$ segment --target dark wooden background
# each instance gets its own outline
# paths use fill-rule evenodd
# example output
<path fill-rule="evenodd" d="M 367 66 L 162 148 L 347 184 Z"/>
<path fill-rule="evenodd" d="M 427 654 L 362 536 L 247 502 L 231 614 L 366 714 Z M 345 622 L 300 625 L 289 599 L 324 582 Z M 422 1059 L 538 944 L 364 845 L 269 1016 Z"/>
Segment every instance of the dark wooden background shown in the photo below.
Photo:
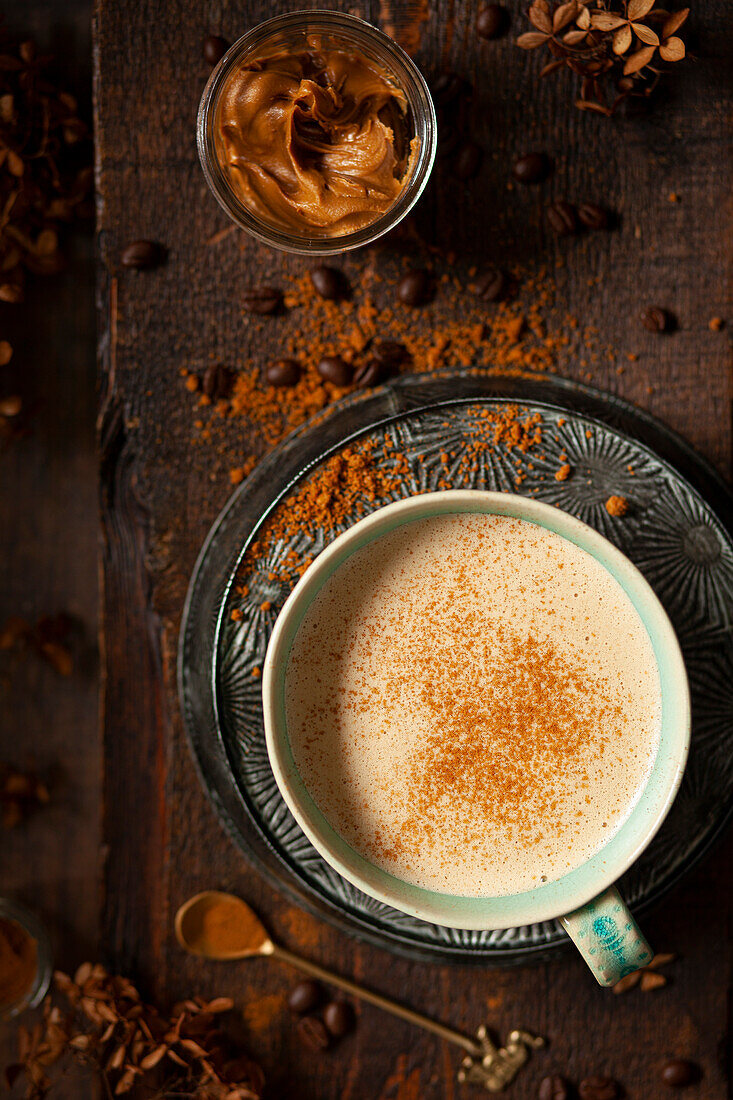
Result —
<path fill-rule="evenodd" d="M 295 908 L 263 881 L 226 837 L 198 783 L 181 725 L 175 690 L 175 653 L 183 599 L 198 549 L 230 490 L 226 471 L 248 450 L 245 423 L 221 454 L 193 445 L 192 404 L 178 374 L 183 365 L 199 371 L 213 358 L 229 364 L 275 356 L 283 333 L 275 323 L 254 340 L 239 303 L 246 285 L 307 269 L 307 260 L 287 260 L 235 232 L 213 248 L 206 242 L 228 223 L 204 184 L 194 148 L 194 117 L 208 69 L 201 57 L 202 38 L 212 31 L 233 39 L 275 11 L 269 4 L 202 0 L 97 0 L 94 18 L 94 100 L 98 172 L 101 539 L 101 717 L 99 737 L 88 728 L 94 679 L 74 675 L 64 709 L 44 710 L 49 672 L 15 685 L 12 706 L 4 706 L 8 756 L 19 753 L 13 731 L 28 726 L 49 760 L 63 760 L 70 794 L 13 841 L 6 882 L 47 915 L 65 965 L 98 948 L 105 961 L 137 978 L 147 993 L 167 1001 L 192 992 L 233 995 L 243 1009 L 251 1049 L 266 1069 L 269 1096 L 310 1100 L 448 1100 L 461 1091 L 454 1081 L 460 1053 L 370 1008 L 361 1009 L 356 1033 L 327 1055 L 315 1056 L 300 1044 L 284 1004 L 295 975 L 263 960 L 229 966 L 206 965 L 183 956 L 171 936 L 172 914 L 189 895 L 210 886 L 234 890 L 253 903 L 282 943 L 461 1028 L 527 1026 L 552 1042 L 512 1088 L 517 1100 L 534 1097 L 542 1074 L 557 1069 L 576 1080 L 594 1071 L 621 1079 L 631 1100 L 661 1097 L 658 1067 L 671 1054 L 694 1058 L 704 1069 L 694 1100 L 722 1100 L 728 1091 L 732 889 L 730 835 L 645 923 L 655 948 L 679 954 L 666 989 L 617 997 L 596 987 L 579 959 L 569 953 L 548 964 L 507 971 L 436 966 L 406 961 L 348 938 Z M 726 0 L 711 0 L 692 15 L 686 37 L 696 56 L 666 80 L 650 113 L 611 121 L 576 112 L 564 78 L 537 84 L 538 59 L 514 48 L 511 37 L 525 28 L 517 3 L 511 0 L 513 34 L 486 44 L 473 35 L 477 0 L 349 6 L 398 35 L 426 70 L 455 69 L 475 84 L 471 131 L 486 151 L 481 174 L 469 184 L 457 183 L 441 165 L 419 207 L 422 234 L 455 251 L 459 273 L 482 260 L 556 270 L 558 318 L 568 311 L 593 326 L 616 354 L 592 366 L 593 383 L 641 404 L 678 430 L 730 479 L 733 388 L 726 333 L 710 332 L 708 319 L 725 315 L 730 163 L 726 126 L 731 104 L 731 34 Z M 2 549 L 15 562 L 4 600 L 9 612 L 75 601 L 90 630 L 94 629 L 93 492 L 88 264 L 26 308 L 23 386 L 40 385 L 41 364 L 55 363 L 37 435 L 3 462 Z M 563 196 L 600 200 L 620 214 L 616 231 L 560 243 L 543 230 L 540 201 Z M 556 158 L 557 172 L 541 193 L 508 187 L 513 156 L 542 148 Z M 119 265 L 124 244 L 141 237 L 158 239 L 170 250 L 167 264 L 155 271 L 135 274 Z M 48 1 L 37 16 L 83 48 L 83 27 L 63 4 Z M 678 318 L 677 332 L 656 338 L 639 327 L 638 312 L 646 304 L 662 305 Z M 351 256 L 342 266 L 356 280 L 361 264 L 382 262 L 377 251 Z M 581 378 L 579 355 L 559 361 L 562 372 Z M 50 311 L 57 321 L 44 330 L 32 321 Z"/>

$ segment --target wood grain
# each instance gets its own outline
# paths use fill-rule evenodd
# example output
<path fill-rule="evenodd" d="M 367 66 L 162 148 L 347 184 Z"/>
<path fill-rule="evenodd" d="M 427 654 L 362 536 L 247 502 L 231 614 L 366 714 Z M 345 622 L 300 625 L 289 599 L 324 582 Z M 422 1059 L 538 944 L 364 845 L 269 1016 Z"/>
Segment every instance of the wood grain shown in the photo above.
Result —
<path fill-rule="evenodd" d="M 95 91 L 100 214 L 103 405 L 102 409 L 104 621 L 105 839 L 111 848 L 105 875 L 104 940 L 110 961 L 132 969 L 149 989 L 169 999 L 191 992 L 232 994 L 243 1007 L 251 1048 L 267 1069 L 270 1096 L 314 1100 L 451 1100 L 458 1053 L 365 1007 L 356 1034 L 321 1059 L 302 1048 L 283 1003 L 294 976 L 263 960 L 214 968 L 182 956 L 171 936 L 171 914 L 188 895 L 210 886 L 236 890 L 252 903 L 284 944 L 463 1029 L 487 1021 L 501 1032 L 522 1024 L 550 1037 L 551 1047 L 534 1061 L 512 1091 L 517 1100 L 534 1097 L 543 1072 L 557 1068 L 576 1080 L 590 1072 L 609 1072 L 623 1081 L 631 1099 L 659 1096 L 658 1064 L 671 1054 L 691 1056 L 705 1067 L 697 1100 L 720 1100 L 726 1093 L 727 992 L 731 962 L 730 838 L 648 921 L 648 935 L 657 948 L 679 953 L 670 985 L 661 992 L 614 997 L 594 987 L 580 961 L 570 954 L 548 965 L 501 971 L 419 965 L 358 944 L 292 907 L 252 871 L 221 830 L 199 785 L 182 732 L 175 693 L 175 647 L 187 582 L 205 532 L 230 492 L 226 472 L 247 449 L 253 426 L 240 423 L 223 453 L 193 445 L 191 401 L 178 376 L 182 364 L 199 371 L 214 358 L 235 366 L 250 356 L 263 362 L 278 352 L 289 318 L 255 333 L 241 313 L 241 290 L 252 282 L 277 283 L 307 268 L 307 261 L 283 258 L 235 232 L 206 245 L 227 223 L 207 190 L 196 159 L 192 127 L 207 69 L 201 59 L 201 38 L 210 31 L 234 38 L 273 12 L 265 3 L 153 0 L 132 7 L 123 0 L 97 0 L 95 20 Z M 426 72 L 450 65 L 475 85 L 470 129 L 486 150 L 482 172 L 471 184 L 458 183 L 441 164 L 419 207 L 422 234 L 454 253 L 460 273 L 487 260 L 531 269 L 546 263 L 556 285 L 555 317 L 569 313 L 598 328 L 613 353 L 587 369 L 578 355 L 564 358 L 560 368 L 640 403 L 680 431 L 729 477 L 731 457 L 731 388 L 725 336 L 707 328 L 710 317 L 725 314 L 726 201 L 729 176 L 719 150 L 730 101 L 728 41 L 716 30 L 726 5 L 715 0 L 692 23 L 697 58 L 667 81 L 657 109 L 642 118 L 607 121 L 575 112 L 563 81 L 536 83 L 539 59 L 520 53 L 508 39 L 484 44 L 473 36 L 476 0 L 432 0 L 427 9 L 394 1 L 380 15 L 407 39 Z M 561 196 L 602 201 L 620 214 L 616 231 L 558 243 L 544 229 L 541 202 Z M 557 172 L 541 193 L 511 187 L 509 167 L 516 153 L 543 148 L 556 158 Z M 141 237 L 160 239 L 170 250 L 166 266 L 140 275 L 120 268 L 119 255 L 126 242 Z M 676 333 L 656 338 L 639 327 L 638 311 L 649 303 L 670 309 L 679 320 Z M 355 283 L 364 263 L 382 264 L 378 252 L 346 258 L 343 267 Z M 367 3 L 349 9 L 378 22 L 380 6 Z M 390 301 L 389 278 L 380 293 Z"/>

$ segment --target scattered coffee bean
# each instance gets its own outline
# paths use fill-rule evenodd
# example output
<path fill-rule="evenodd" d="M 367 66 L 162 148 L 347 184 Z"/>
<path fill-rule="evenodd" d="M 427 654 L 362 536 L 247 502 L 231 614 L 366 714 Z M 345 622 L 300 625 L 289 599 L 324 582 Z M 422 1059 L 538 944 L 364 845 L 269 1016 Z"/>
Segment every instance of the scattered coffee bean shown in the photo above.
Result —
<path fill-rule="evenodd" d="M 480 168 L 483 156 L 483 150 L 477 143 L 469 139 L 463 142 L 457 151 L 453 163 L 453 172 L 458 179 L 465 181 L 472 179 L 476 176 Z"/>
<path fill-rule="evenodd" d="M 329 1034 L 325 1026 L 321 1020 L 314 1016 L 305 1016 L 298 1022 L 297 1029 L 300 1036 L 309 1048 L 314 1051 L 322 1051 L 327 1049 L 330 1044 Z"/>
<path fill-rule="evenodd" d="M 323 989 L 319 982 L 312 979 L 306 979 L 294 986 L 288 998 L 288 1005 L 291 1011 L 297 1014 L 304 1014 L 312 1011 L 319 1006 L 323 997 Z"/>
<path fill-rule="evenodd" d="M 454 104 L 461 98 L 467 98 L 471 95 L 472 87 L 466 79 L 452 71 L 445 71 L 438 75 L 431 84 L 431 93 L 437 110 L 444 110 Z"/>
<path fill-rule="evenodd" d="M 509 20 L 507 9 L 498 4 L 490 4 L 480 10 L 476 22 L 476 30 L 479 36 L 487 41 L 500 37 L 508 30 Z"/>
<path fill-rule="evenodd" d="M 392 371 L 396 370 L 409 359 L 409 353 L 405 345 L 397 341 L 380 341 L 375 346 L 373 350 L 373 354 L 375 358 L 383 367 L 387 371 Z"/>
<path fill-rule="evenodd" d="M 341 356 L 327 356 L 320 360 L 317 366 L 317 370 L 320 376 L 325 380 L 337 386 L 342 387 L 349 385 L 353 377 L 353 368 Z"/>
<path fill-rule="evenodd" d="M 213 67 L 219 62 L 229 48 L 229 43 L 224 37 L 213 35 L 209 35 L 204 39 L 203 48 L 203 56 L 207 63 Z"/>
<path fill-rule="evenodd" d="M 577 232 L 578 226 L 575 207 L 562 199 L 548 204 L 546 211 L 547 220 L 554 232 L 559 236 L 564 237 L 573 235 Z"/>
<path fill-rule="evenodd" d="M 300 378 L 301 371 L 299 363 L 295 360 L 291 359 L 282 359 L 272 363 L 266 368 L 265 375 L 266 381 L 271 385 L 281 387 L 291 387 L 297 384 Z"/>
<path fill-rule="evenodd" d="M 405 274 L 397 285 L 397 295 L 400 301 L 411 307 L 416 307 L 426 303 L 431 296 L 432 288 L 432 279 L 430 273 L 424 269 L 413 269 Z"/>
<path fill-rule="evenodd" d="M 333 1001 L 326 1006 L 323 1017 L 326 1028 L 336 1038 L 341 1038 L 350 1032 L 355 1027 L 355 1014 L 351 1005 L 343 1001 Z"/>
<path fill-rule="evenodd" d="M 358 388 L 365 388 L 376 386 L 381 380 L 384 370 L 382 363 L 375 357 L 373 357 L 358 366 L 354 372 L 352 383 Z"/>
<path fill-rule="evenodd" d="M 543 1078 L 540 1083 L 538 1095 L 538 1100 L 568 1100 L 570 1093 L 568 1083 L 560 1074 L 553 1074 Z"/>
<path fill-rule="evenodd" d="M 665 310 L 659 307 L 649 306 L 640 313 L 640 320 L 644 328 L 653 333 L 660 334 L 668 330 L 670 323 L 670 319 Z"/>
<path fill-rule="evenodd" d="M 203 378 L 202 385 L 203 393 L 213 401 L 226 399 L 230 394 L 233 382 L 233 373 L 221 364 L 212 365 L 207 368 Z"/>
<path fill-rule="evenodd" d="M 489 267 L 479 279 L 476 285 L 476 292 L 477 296 L 485 301 L 491 302 L 498 301 L 504 292 L 506 285 L 506 278 L 502 270 L 494 267 Z"/>
<path fill-rule="evenodd" d="M 165 258 L 165 249 L 159 243 L 148 240 L 139 240 L 129 244 L 123 251 L 121 257 L 121 262 L 123 266 L 140 270 L 150 269 L 162 263 Z"/>
<path fill-rule="evenodd" d="M 554 166 L 552 161 L 546 154 L 539 152 L 531 152 L 518 157 L 514 162 L 512 171 L 515 181 L 527 185 L 539 183 L 547 179 L 552 172 Z"/>
<path fill-rule="evenodd" d="M 261 315 L 268 315 L 277 311 L 282 303 L 282 292 L 276 288 L 268 287 L 246 289 L 243 295 L 243 306 L 249 312 Z"/>
<path fill-rule="evenodd" d="M 681 1059 L 672 1059 L 663 1066 L 660 1072 L 661 1081 L 670 1087 L 675 1088 L 682 1088 L 697 1082 L 701 1076 L 699 1068 L 695 1063 Z"/>
<path fill-rule="evenodd" d="M 13 418 L 19 415 L 22 409 L 22 398 L 18 395 L 10 395 L 0 400 L 0 416 L 7 418 Z"/>
<path fill-rule="evenodd" d="M 581 1080 L 579 1087 L 579 1094 L 582 1100 L 618 1100 L 621 1095 L 621 1091 L 617 1082 L 608 1076 L 598 1075 Z"/>
<path fill-rule="evenodd" d="M 580 221 L 585 227 L 591 230 L 603 230 L 608 228 L 610 224 L 610 219 L 609 212 L 604 208 L 594 203 L 584 202 L 578 205 L 577 210 L 577 214 Z"/>
<path fill-rule="evenodd" d="M 339 270 L 324 265 L 320 265 L 311 271 L 310 276 L 313 287 L 319 296 L 327 300 L 336 300 L 346 296 L 347 289 L 343 275 Z"/>

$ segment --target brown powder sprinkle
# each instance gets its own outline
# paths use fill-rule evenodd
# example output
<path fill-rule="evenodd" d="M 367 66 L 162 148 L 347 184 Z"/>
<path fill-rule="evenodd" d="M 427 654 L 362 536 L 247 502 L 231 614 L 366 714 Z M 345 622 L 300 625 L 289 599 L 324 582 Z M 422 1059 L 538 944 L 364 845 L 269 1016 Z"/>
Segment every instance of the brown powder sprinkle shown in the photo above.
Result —
<path fill-rule="evenodd" d="M 483 702 L 467 689 L 464 652 L 453 657 L 427 640 L 421 650 L 414 642 L 410 657 L 418 698 L 431 715 L 431 732 L 415 756 L 408 783 L 411 793 L 410 814 L 398 830 L 383 834 L 381 856 L 408 862 L 439 836 L 455 803 L 472 805 L 482 820 L 520 833 L 524 843 L 543 840 L 543 819 L 554 812 L 552 802 L 547 803 L 538 771 L 558 769 L 563 773 L 585 754 L 602 755 L 606 747 L 597 732 L 612 720 L 605 711 L 614 712 L 605 684 L 578 661 L 552 647 L 552 643 L 523 638 L 501 623 L 493 624 L 503 659 L 492 664 L 491 690 Z M 466 842 L 480 846 L 485 836 L 467 835 Z"/>
<path fill-rule="evenodd" d="M 628 500 L 625 497 L 617 495 L 612 495 L 606 500 L 605 505 L 607 512 L 614 517 L 622 517 L 627 513 L 629 506 Z"/>
<path fill-rule="evenodd" d="M 391 351 L 380 380 L 405 372 L 419 373 L 445 368 L 473 369 L 480 373 L 529 374 L 558 371 L 561 358 L 581 345 L 584 367 L 604 360 L 612 352 L 598 343 L 598 331 L 569 314 L 559 316 L 555 308 L 555 284 L 543 268 L 534 276 L 517 270 L 511 274 L 513 293 L 489 306 L 453 273 L 440 275 L 437 300 L 417 315 L 396 303 L 388 278 L 369 262 L 350 298 L 331 301 L 314 296 L 308 272 L 287 278 L 284 294 L 285 315 L 275 318 L 246 317 L 246 337 L 242 362 L 230 365 L 231 385 L 225 396 L 213 400 L 200 390 L 209 364 L 183 365 L 179 371 L 194 399 L 196 438 L 233 458 L 239 445 L 235 431 L 237 421 L 245 420 L 256 430 L 251 453 L 237 456 L 228 466 L 231 483 L 240 484 L 263 454 L 307 420 L 326 414 L 335 401 L 356 391 L 351 387 L 339 387 L 319 376 L 316 365 L 326 357 L 339 356 L 354 370 L 366 369 L 385 344 Z M 292 386 L 270 386 L 263 377 L 270 360 L 252 357 L 259 338 L 277 332 L 278 350 L 274 356 L 295 360 L 301 369 L 298 381 Z"/>
<path fill-rule="evenodd" d="M 361 519 L 378 505 L 403 496 L 412 471 L 407 457 L 396 449 L 389 435 L 385 434 L 381 442 L 369 438 L 351 445 L 323 462 L 268 518 L 259 531 L 243 562 L 243 572 L 256 568 L 256 562 L 279 542 L 291 542 L 305 530 L 312 534 L 321 531 L 328 542 L 341 527 Z M 466 439 L 460 454 L 441 453 L 438 459 L 441 469 L 436 482 L 437 489 L 458 487 L 478 471 L 481 457 L 501 447 L 523 455 L 542 443 L 542 417 L 517 405 L 509 404 L 498 409 L 477 407 L 475 429 Z M 301 559 L 294 550 L 285 555 L 284 569 L 276 578 L 286 584 L 292 584 L 305 570 L 312 559 Z M 515 481 L 519 485 L 525 476 L 518 471 Z M 267 580 L 275 580 L 275 574 L 268 570 Z M 244 587 L 237 589 L 240 596 L 247 595 Z"/>
<path fill-rule="evenodd" d="M 37 973 L 37 943 L 25 929 L 15 921 L 0 917 L 0 1006 L 7 1008 L 18 1005 L 30 991 Z"/>

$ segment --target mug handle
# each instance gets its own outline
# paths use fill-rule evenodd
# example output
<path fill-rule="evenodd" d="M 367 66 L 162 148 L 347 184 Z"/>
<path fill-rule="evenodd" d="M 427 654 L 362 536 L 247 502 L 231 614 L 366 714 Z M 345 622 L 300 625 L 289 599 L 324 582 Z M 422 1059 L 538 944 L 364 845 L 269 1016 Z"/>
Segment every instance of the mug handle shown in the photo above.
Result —
<path fill-rule="evenodd" d="M 623 977 L 645 966 L 652 960 L 653 952 L 616 888 L 610 887 L 587 904 L 559 919 L 561 924 L 602 986 L 612 986 Z"/>

